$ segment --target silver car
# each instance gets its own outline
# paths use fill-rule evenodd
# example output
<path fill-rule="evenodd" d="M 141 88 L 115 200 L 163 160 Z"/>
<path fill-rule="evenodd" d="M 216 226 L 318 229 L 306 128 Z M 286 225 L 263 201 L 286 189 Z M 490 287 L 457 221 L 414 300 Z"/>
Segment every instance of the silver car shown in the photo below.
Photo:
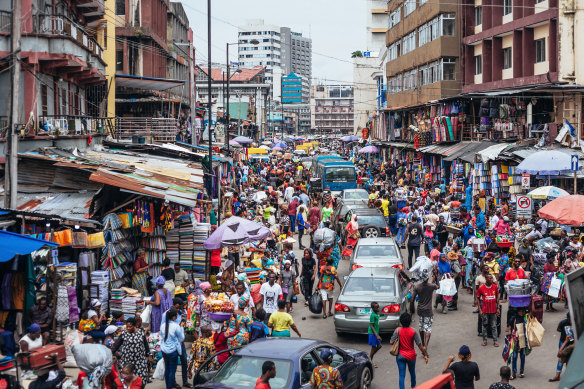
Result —
<path fill-rule="evenodd" d="M 391 333 L 400 325 L 399 316 L 408 310 L 411 291 L 413 285 L 405 273 L 400 269 L 384 267 L 385 268 L 359 268 L 352 271 L 346 280 L 335 305 L 334 324 L 337 335 L 348 333 L 368 334 L 372 301 L 376 301 L 380 307 L 379 333 Z"/>
<path fill-rule="evenodd" d="M 393 238 L 389 237 L 380 237 L 376 238 L 360 238 L 355 247 L 350 258 L 350 269 L 354 270 L 360 267 L 394 267 L 399 269 L 403 269 L 404 262 L 399 248 Z"/>

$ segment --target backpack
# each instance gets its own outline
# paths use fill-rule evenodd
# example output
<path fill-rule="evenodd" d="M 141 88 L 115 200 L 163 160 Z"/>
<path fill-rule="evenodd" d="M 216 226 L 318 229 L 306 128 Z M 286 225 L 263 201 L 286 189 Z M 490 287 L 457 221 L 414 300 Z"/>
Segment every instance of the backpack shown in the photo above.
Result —
<path fill-rule="evenodd" d="M 255 321 L 250 324 L 249 328 L 250 334 L 249 343 L 250 343 L 258 339 L 261 339 L 266 338 L 269 333 L 269 330 L 267 326 L 262 322 L 258 321 Z"/>

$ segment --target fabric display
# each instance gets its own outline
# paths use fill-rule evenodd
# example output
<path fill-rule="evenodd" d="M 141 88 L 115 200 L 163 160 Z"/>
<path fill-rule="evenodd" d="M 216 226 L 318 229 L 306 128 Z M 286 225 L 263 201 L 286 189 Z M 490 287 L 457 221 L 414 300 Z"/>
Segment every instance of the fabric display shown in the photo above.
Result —
<path fill-rule="evenodd" d="M 471 177 L 472 186 L 473 190 L 473 196 L 480 195 L 481 191 L 490 191 L 492 188 L 491 177 L 487 169 L 487 165 L 483 163 L 475 163 L 473 171 Z"/>
<path fill-rule="evenodd" d="M 211 225 L 208 223 L 198 223 L 194 229 L 193 254 L 192 276 L 195 278 L 205 279 L 206 275 L 207 256 L 207 252 L 203 245 L 207 238 L 209 237 L 211 229 Z"/>
<path fill-rule="evenodd" d="M 74 287 L 69 286 L 68 288 L 67 286 L 68 303 L 69 309 L 69 322 L 75 322 L 79 321 L 79 311 L 77 301 L 77 292 L 75 287 L 73 286 Z"/>
<path fill-rule="evenodd" d="M 72 247 L 75 248 L 86 248 L 88 244 L 87 232 L 83 231 L 74 231 L 72 234 Z"/>
<path fill-rule="evenodd" d="M 72 245 L 73 241 L 72 230 L 70 229 L 66 229 L 64 230 L 55 232 L 53 235 L 53 240 L 54 242 L 59 244 L 60 247 L 64 246 L 68 246 Z"/>
<path fill-rule="evenodd" d="M 55 315 L 56 321 L 60 323 L 68 323 L 69 321 L 70 310 L 69 307 L 69 300 L 67 288 L 66 286 L 60 285 L 57 290 L 57 299 Z"/>
<path fill-rule="evenodd" d="M 73 262 L 63 262 L 56 265 L 57 272 L 59 277 L 59 285 L 69 287 L 75 287 L 77 280 L 77 264 Z"/>
<path fill-rule="evenodd" d="M 104 232 L 97 232 L 99 233 L 90 234 L 89 233 L 87 238 L 88 242 L 87 247 L 91 249 L 104 247 L 105 243 Z"/>
<path fill-rule="evenodd" d="M 89 274 L 95 270 L 96 262 L 96 257 L 94 252 L 90 251 L 84 251 L 79 254 L 78 261 L 78 270 L 81 275 L 81 286 L 89 286 Z"/>
<path fill-rule="evenodd" d="M 167 249 L 163 226 L 157 226 L 153 228 L 153 232 L 146 235 L 142 240 L 142 246 L 145 251 L 145 261 L 150 264 L 154 264 L 158 266 L 162 264 L 165 258 L 165 253 Z M 155 269 L 158 270 L 162 269 Z"/>
<path fill-rule="evenodd" d="M 110 276 L 108 271 L 100 270 L 95 271 L 91 272 L 91 278 L 92 282 L 90 290 L 90 298 L 95 298 L 99 300 L 102 304 L 102 310 L 106 310 L 108 306 L 108 296 L 109 288 Z"/>
<path fill-rule="evenodd" d="M 110 309 L 113 311 L 118 311 L 118 312 L 122 311 L 122 301 L 126 295 L 125 291 L 121 289 L 112 289 L 110 293 L 111 293 L 110 304 Z"/>
<path fill-rule="evenodd" d="M 516 172 L 516 167 L 509 167 L 508 170 L 508 175 L 509 193 L 514 194 L 518 194 L 522 193 L 521 182 L 521 174 Z"/>

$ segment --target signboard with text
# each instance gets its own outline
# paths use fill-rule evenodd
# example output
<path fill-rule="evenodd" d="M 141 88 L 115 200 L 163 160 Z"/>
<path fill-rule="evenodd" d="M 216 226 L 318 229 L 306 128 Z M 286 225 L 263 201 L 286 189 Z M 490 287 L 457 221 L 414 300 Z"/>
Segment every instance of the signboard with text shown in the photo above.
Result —
<path fill-rule="evenodd" d="M 517 209 L 516 214 L 517 218 L 522 218 L 527 219 L 531 218 L 533 209 L 533 202 L 531 198 L 527 196 L 519 196 L 518 195 L 516 205 L 517 203 Z"/>

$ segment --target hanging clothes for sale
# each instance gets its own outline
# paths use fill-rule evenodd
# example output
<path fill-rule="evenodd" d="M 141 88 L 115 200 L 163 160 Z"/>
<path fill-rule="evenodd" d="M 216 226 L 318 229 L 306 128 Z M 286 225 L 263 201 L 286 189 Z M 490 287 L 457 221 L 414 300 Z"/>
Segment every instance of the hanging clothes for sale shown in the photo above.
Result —
<path fill-rule="evenodd" d="M 70 315 L 69 306 L 69 300 L 67 288 L 66 286 L 59 286 L 57 292 L 57 300 L 55 316 L 56 320 L 60 323 L 69 323 L 69 313 Z"/>

